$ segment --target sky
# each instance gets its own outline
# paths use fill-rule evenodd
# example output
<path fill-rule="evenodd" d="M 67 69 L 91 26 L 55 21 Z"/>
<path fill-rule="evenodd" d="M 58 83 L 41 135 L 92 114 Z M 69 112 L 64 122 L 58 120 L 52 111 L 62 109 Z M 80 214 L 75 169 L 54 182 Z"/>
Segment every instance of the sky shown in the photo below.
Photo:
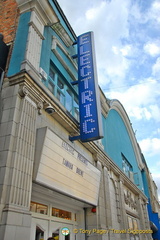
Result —
<path fill-rule="evenodd" d="M 98 76 L 98 80 L 99 84 L 108 99 L 118 99 L 124 107 L 129 117 L 138 142 L 143 153 L 153 178 L 158 187 L 159 200 L 160 198 L 160 13 L 160 0 L 70 0 L 57 0 L 73 29 L 77 36 L 86 32 L 90 31 L 94 32 L 95 47 Z"/>

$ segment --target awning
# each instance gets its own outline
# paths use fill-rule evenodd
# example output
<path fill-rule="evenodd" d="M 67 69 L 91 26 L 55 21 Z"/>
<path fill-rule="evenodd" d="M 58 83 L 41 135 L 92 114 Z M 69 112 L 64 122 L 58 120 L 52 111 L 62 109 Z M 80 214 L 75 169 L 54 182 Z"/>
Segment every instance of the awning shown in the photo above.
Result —
<path fill-rule="evenodd" d="M 153 232 L 154 233 L 158 231 L 158 229 L 156 225 L 151 221 L 150 220 L 150 225 L 151 229 Z"/>

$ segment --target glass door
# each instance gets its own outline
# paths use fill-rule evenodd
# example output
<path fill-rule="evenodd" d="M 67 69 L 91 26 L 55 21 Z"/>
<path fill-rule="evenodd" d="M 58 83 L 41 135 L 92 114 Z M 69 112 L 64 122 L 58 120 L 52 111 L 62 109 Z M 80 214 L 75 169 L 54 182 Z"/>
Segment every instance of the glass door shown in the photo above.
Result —
<path fill-rule="evenodd" d="M 50 227 L 50 236 L 53 237 L 54 240 L 71 240 L 75 239 L 73 237 L 73 225 L 71 224 L 67 224 L 59 222 L 51 222 Z"/>

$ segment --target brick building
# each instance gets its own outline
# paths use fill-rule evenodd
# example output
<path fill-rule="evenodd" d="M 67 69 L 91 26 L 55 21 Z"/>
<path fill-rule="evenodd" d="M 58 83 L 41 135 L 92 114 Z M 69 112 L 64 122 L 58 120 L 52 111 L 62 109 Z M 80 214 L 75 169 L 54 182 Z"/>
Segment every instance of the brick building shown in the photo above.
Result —
<path fill-rule="evenodd" d="M 19 10 L 17 6 L 17 2 L 13 0 L 1 0 L 0 3 L 0 33 L 3 34 L 4 38 L 4 42 L 7 44 L 11 44 L 13 41 L 14 40 L 17 26 L 19 13 Z"/>

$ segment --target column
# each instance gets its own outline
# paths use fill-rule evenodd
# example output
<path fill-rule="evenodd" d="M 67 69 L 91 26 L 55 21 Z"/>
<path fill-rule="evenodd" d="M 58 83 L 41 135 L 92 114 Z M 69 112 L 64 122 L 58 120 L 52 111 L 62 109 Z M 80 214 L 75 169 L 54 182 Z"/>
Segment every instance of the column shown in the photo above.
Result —
<path fill-rule="evenodd" d="M 32 11 L 31 15 L 31 19 L 29 23 L 29 30 L 27 43 L 25 56 L 25 60 L 22 62 L 21 69 L 25 69 L 29 72 L 32 77 L 41 79 L 40 78 L 39 72 L 40 60 L 42 43 L 43 38 L 44 40 L 43 33 L 44 29 L 44 25 L 36 12 Z"/>
<path fill-rule="evenodd" d="M 6 97 L 4 103 L 6 109 L 2 114 L 2 116 L 8 114 L 8 119 L 6 118 L 9 130 L 8 128 L 4 134 L 4 139 L 5 143 L 2 152 L 4 153 L 3 158 L 4 166 L 0 168 L 1 172 L 3 169 L 3 176 L 1 197 L 0 201 L 1 205 L 1 214 L 2 218 L 1 222 L 0 233 L 1 239 L 6 240 L 10 239 L 15 240 L 30 240 L 31 215 L 29 209 L 30 205 L 32 182 L 32 176 L 34 157 L 35 140 L 36 132 L 36 125 L 37 107 L 36 105 L 27 94 L 29 93 L 25 86 L 20 89 L 18 95 L 18 86 L 13 86 L 5 89 L 3 95 Z M 6 96 L 12 93 L 10 92 L 14 93 L 12 97 Z"/>

